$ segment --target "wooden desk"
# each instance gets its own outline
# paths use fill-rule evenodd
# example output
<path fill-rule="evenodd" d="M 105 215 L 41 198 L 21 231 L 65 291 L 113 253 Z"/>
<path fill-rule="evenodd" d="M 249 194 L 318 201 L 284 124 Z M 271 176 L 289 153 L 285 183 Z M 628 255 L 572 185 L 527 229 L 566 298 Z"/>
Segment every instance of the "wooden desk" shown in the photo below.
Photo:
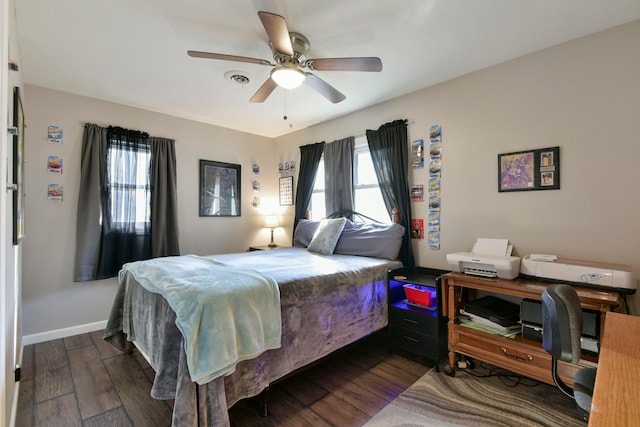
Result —
<path fill-rule="evenodd" d="M 526 339 L 521 336 L 511 339 L 466 327 L 460 324 L 457 318 L 460 309 L 467 302 L 474 299 L 480 291 L 501 295 L 540 301 L 543 292 L 550 283 L 535 280 L 523 279 L 505 280 L 468 275 L 460 273 L 449 273 L 442 276 L 441 286 L 443 316 L 448 317 L 448 338 L 449 364 L 444 368 L 447 373 L 455 371 L 456 354 L 461 354 L 553 385 L 551 355 L 543 349 L 541 342 Z M 601 312 L 602 320 L 608 312 L 618 310 L 624 302 L 618 291 L 576 287 L 582 308 Z M 562 379 L 569 385 L 573 385 L 573 378 L 578 369 L 592 365 L 595 360 L 587 360 L 586 356 L 578 365 L 560 362 L 558 368 Z"/>
<path fill-rule="evenodd" d="M 640 394 L 640 317 L 610 312 L 606 314 L 602 338 L 594 392 L 589 422 L 589 426 L 610 426 L 614 427 L 638 425 L 640 421 L 640 405 L 638 401 Z"/>

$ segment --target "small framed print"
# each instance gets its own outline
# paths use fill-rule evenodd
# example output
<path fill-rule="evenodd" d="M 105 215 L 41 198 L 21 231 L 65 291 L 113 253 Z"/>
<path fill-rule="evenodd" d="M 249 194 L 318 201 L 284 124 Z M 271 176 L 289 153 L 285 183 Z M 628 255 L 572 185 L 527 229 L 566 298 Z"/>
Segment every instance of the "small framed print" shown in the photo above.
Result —
<path fill-rule="evenodd" d="M 530 150 L 500 154 L 498 156 L 498 192 L 560 189 L 560 164 L 559 147 L 550 147 L 548 148 Z"/>
<path fill-rule="evenodd" d="M 279 179 L 279 204 L 282 206 L 289 205 L 293 205 L 293 176 L 289 176 L 287 177 L 283 177 Z"/>

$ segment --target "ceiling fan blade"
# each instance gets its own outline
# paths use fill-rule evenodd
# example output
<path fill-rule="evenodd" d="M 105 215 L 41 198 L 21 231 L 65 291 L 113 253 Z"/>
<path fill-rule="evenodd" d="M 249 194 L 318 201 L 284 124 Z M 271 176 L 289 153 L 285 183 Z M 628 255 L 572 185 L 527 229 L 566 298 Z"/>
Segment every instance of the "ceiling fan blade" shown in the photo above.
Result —
<path fill-rule="evenodd" d="M 289 32 L 286 23 L 285 18 L 279 15 L 263 11 L 259 11 L 258 14 L 273 46 L 276 52 L 289 56 L 293 56 L 294 53 L 290 38 Z"/>
<path fill-rule="evenodd" d="M 248 63 L 252 63 L 262 65 L 276 66 L 270 62 L 266 60 L 247 57 L 231 55 L 214 53 L 205 52 L 189 50 L 187 51 L 188 55 L 192 57 L 212 59 L 232 61 Z"/>
<path fill-rule="evenodd" d="M 264 102 L 277 86 L 274 80 L 269 77 L 252 97 L 249 102 L 255 103 L 259 103 Z"/>
<path fill-rule="evenodd" d="M 325 97 L 333 103 L 338 103 L 346 99 L 346 96 L 330 85 L 318 77 L 308 72 L 304 75 L 306 75 L 305 83 L 312 88 Z"/>
<path fill-rule="evenodd" d="M 326 58 L 310 59 L 305 62 L 306 66 L 311 69 L 321 71 L 357 71 L 378 72 L 382 70 L 382 63 L 379 57 L 355 57 L 351 58 Z"/>

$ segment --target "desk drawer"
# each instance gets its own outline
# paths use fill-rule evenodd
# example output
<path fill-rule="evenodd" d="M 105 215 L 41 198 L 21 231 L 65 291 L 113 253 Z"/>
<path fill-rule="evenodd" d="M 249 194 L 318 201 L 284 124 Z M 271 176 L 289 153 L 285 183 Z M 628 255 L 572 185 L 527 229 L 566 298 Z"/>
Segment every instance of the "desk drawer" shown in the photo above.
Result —
<path fill-rule="evenodd" d="M 524 347 L 519 345 L 517 341 L 500 337 L 495 337 L 501 339 L 493 339 L 466 332 L 464 327 L 458 326 L 457 343 L 456 347 L 462 349 L 468 348 L 485 353 L 490 354 L 493 360 L 497 360 L 504 359 L 513 364 L 519 364 L 539 368 L 548 372 L 551 370 L 551 356 L 546 353 L 542 348 L 539 349 L 528 346 Z"/>
<path fill-rule="evenodd" d="M 551 367 L 551 356 L 541 347 L 527 345 L 516 339 L 510 339 L 479 332 L 456 324 L 453 345 L 455 351 L 523 375 L 552 384 Z"/>
<path fill-rule="evenodd" d="M 551 356 L 539 345 L 517 339 L 510 339 L 482 333 L 456 324 L 455 329 L 455 351 L 483 360 L 489 363 L 506 369 L 550 384 L 554 384 L 551 373 Z M 564 362 L 560 362 L 558 368 L 562 379 L 569 385 L 573 385 L 573 377 L 580 367 L 585 367 L 590 365 L 579 366 Z"/>

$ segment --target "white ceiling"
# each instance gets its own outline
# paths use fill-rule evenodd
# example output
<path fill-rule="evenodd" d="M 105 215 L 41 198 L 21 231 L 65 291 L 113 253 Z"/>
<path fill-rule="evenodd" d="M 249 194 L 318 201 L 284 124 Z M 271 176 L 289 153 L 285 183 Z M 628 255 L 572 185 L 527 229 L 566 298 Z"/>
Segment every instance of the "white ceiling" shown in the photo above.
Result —
<path fill-rule="evenodd" d="M 269 137 L 274 137 L 334 118 L 461 75 L 585 35 L 640 18 L 640 0 L 634 0 L 248 0 L 14 0 L 18 25 L 22 72 L 25 83 L 132 106 Z M 188 57 L 189 49 L 272 60 L 268 38 L 257 14 L 260 9 L 285 16 L 289 30 L 303 33 L 311 42 L 309 58 L 365 56 L 379 56 L 384 64 L 381 73 L 326 71 L 313 73 L 346 94 L 346 101 L 334 105 L 306 85 L 291 91 L 277 88 L 263 104 L 250 103 L 249 99 L 269 76 L 269 66 Z M 225 79 L 225 73 L 231 70 L 243 71 L 251 77 L 250 83 L 243 86 Z"/>

